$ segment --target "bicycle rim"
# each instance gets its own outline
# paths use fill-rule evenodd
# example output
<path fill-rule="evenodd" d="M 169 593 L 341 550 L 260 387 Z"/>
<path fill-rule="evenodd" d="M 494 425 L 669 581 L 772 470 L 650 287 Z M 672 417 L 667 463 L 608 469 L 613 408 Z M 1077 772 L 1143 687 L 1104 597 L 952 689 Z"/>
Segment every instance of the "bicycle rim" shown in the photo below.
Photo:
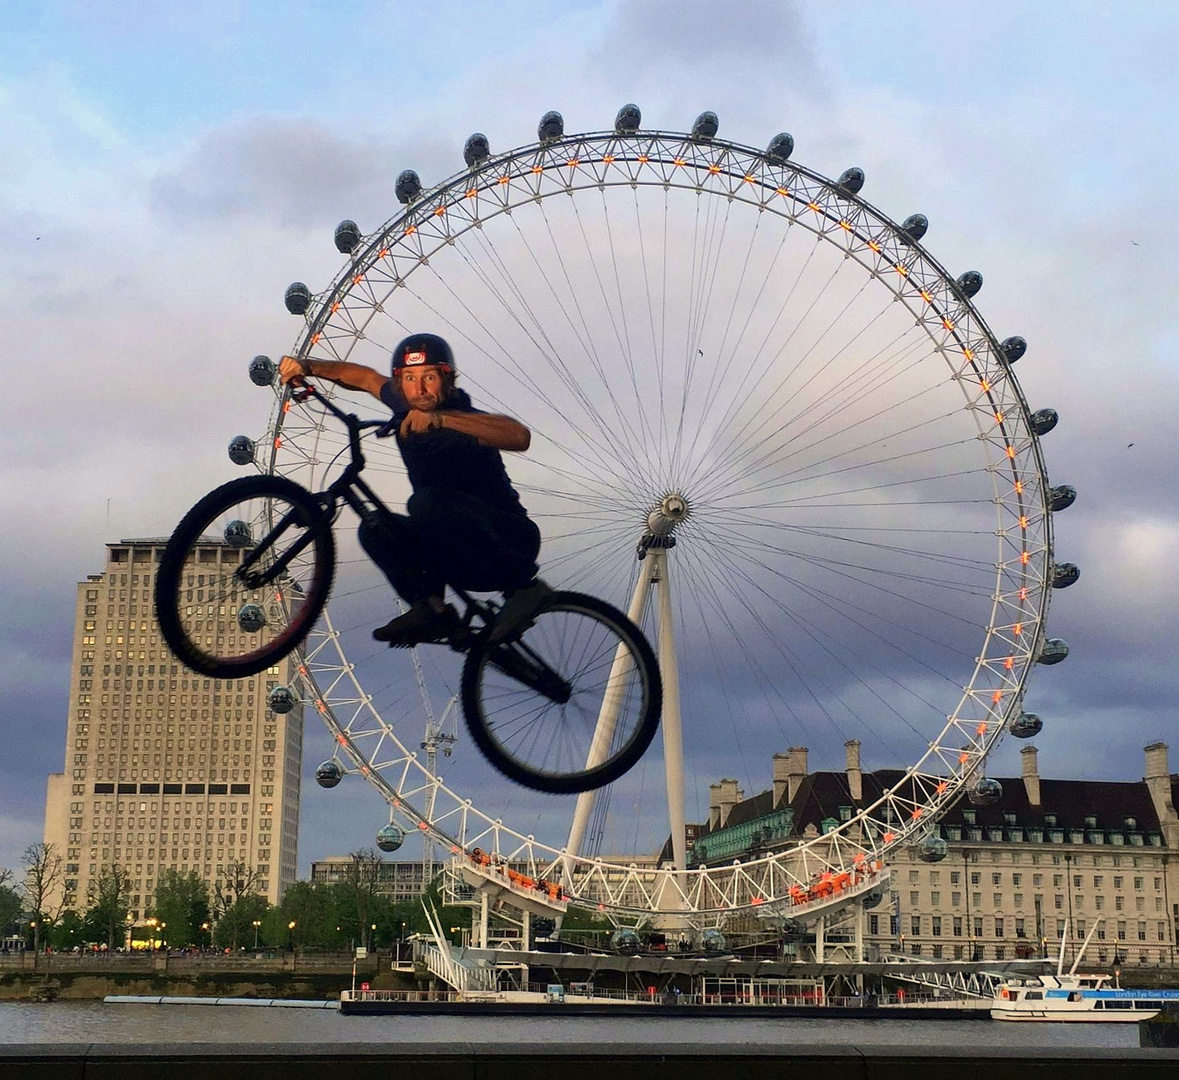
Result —
<path fill-rule="evenodd" d="M 258 673 L 290 653 L 306 636 L 326 603 L 334 567 L 334 543 L 329 529 L 313 528 L 321 512 L 314 498 L 298 485 L 275 477 L 247 477 L 224 485 L 199 502 L 176 529 L 165 552 L 157 579 L 156 606 L 161 632 L 177 657 L 187 666 L 210 677 L 233 678 Z M 259 575 L 260 580 L 242 580 L 247 571 Z"/>
<path fill-rule="evenodd" d="M 474 647 L 463 673 L 463 706 L 472 737 L 490 762 L 509 778 L 534 789 L 554 793 L 573 793 L 599 787 L 620 777 L 642 757 L 658 726 L 661 690 L 655 659 L 645 638 L 620 612 L 601 601 L 569 592 L 552 595 L 518 643 L 500 648 Z M 543 678 L 528 677 L 539 661 Z"/>

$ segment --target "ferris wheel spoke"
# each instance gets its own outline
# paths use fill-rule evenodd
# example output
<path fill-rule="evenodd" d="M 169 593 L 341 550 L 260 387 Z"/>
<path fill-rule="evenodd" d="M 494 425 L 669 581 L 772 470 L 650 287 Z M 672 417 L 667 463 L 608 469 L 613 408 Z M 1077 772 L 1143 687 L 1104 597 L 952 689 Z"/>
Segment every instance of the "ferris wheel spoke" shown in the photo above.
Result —
<path fill-rule="evenodd" d="M 925 647 L 962 656 L 967 654 L 941 638 L 915 629 L 912 624 L 899 621 L 881 613 L 865 611 L 862 606 L 849 603 L 844 597 L 809 581 L 805 581 L 763 561 L 750 556 L 756 566 L 771 577 L 818 601 L 823 609 L 866 632 L 887 650 L 897 652 L 949 684 L 957 687 L 957 682 L 938 669 L 901 645 L 901 641 L 914 639 Z M 845 577 L 858 585 L 865 585 L 921 608 L 922 603 L 906 595 L 882 589 L 879 585 L 837 572 L 834 576 Z M 734 546 L 741 545 L 740 537 L 726 537 L 721 530 L 718 541 Z M 881 628 L 874 630 L 867 620 Z"/>
<path fill-rule="evenodd" d="M 880 390 L 890 382 L 904 377 L 928 358 L 923 353 L 899 368 L 893 360 L 908 359 L 903 355 L 884 357 L 879 367 L 887 368 L 887 377 L 873 382 L 850 377 L 840 399 L 832 401 L 833 393 L 771 426 L 785 407 L 785 403 L 757 427 L 740 431 L 720 450 L 712 452 L 730 473 L 736 472 L 742 462 L 750 471 L 760 471 L 777 466 L 802 453 L 813 453 L 824 444 L 834 439 L 846 439 L 856 430 L 876 423 L 891 413 L 900 410 L 911 412 L 923 396 L 938 392 L 946 384 L 935 384 L 866 415 L 848 415 L 852 407 L 878 395 Z M 876 435 L 873 442 L 882 445 L 899 434 L 929 426 L 957 414 L 951 413 L 926 418 L 905 428 Z M 789 449 L 816 431 L 822 425 L 830 426 L 827 434 L 809 440 L 802 446 Z M 825 408 L 827 412 L 812 416 L 819 408 Z"/>
<path fill-rule="evenodd" d="M 880 577 L 895 578 L 911 583 L 921 579 L 913 575 L 901 574 L 891 568 L 874 567 L 863 563 L 852 563 L 816 555 L 763 542 L 758 543 L 738 534 L 730 532 L 728 538 L 731 544 L 750 556 L 772 554 L 777 555 L 822 569 L 835 577 L 850 581 L 902 602 L 976 629 L 979 620 L 964 617 L 959 614 L 918 598 L 910 593 L 888 588 L 876 579 Z M 990 601 L 991 593 L 979 589 L 973 594 L 981 600 Z M 777 572 L 762 560 L 761 564 L 767 571 Z M 724 535 L 724 526 L 715 526 L 719 534 Z M 850 573 L 852 569 L 861 571 L 863 575 Z"/>
<path fill-rule="evenodd" d="M 854 667 L 842 658 L 850 653 L 839 638 L 824 631 L 810 620 L 804 618 L 791 607 L 783 604 L 781 609 L 792 622 L 796 623 L 821 650 L 826 659 L 845 672 L 852 683 L 858 685 L 889 712 L 905 727 L 918 736 L 922 733 L 908 718 L 882 697 L 877 689 L 860 674 L 859 666 Z M 874 734 L 889 753 L 895 756 L 903 751 L 880 732 L 872 720 L 850 704 L 846 697 L 826 680 L 819 678 L 824 696 L 837 702 L 847 714 L 857 722 L 858 726 Z M 738 565 L 737 575 L 754 593 L 772 601 L 776 599 Z M 730 581 L 729 588 L 751 611 L 755 608 L 752 597 Z M 763 638 L 775 642 L 780 652 L 782 647 L 776 635 L 764 620 L 758 619 Z M 806 671 L 824 670 L 811 665 L 800 664 L 796 672 L 800 681 L 806 682 Z M 903 683 L 890 678 L 898 690 L 909 692 Z M 832 724 L 836 724 L 833 714 L 824 707 L 824 714 Z M 818 695 L 807 684 L 813 701 L 819 701 Z M 862 666 L 863 658 L 851 653 L 851 658 Z M 914 694 L 918 701 L 929 706 L 919 695 Z"/>

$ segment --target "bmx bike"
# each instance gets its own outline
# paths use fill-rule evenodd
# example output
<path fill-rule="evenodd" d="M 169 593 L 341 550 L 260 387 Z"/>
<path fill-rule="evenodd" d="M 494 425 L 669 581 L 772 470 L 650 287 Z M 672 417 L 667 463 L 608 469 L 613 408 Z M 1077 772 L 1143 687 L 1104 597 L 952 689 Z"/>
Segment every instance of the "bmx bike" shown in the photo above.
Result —
<path fill-rule="evenodd" d="M 259 674 L 299 648 L 326 606 L 336 570 L 335 523 L 342 503 L 368 521 L 391 513 L 363 479 L 362 433 L 392 436 L 396 421 L 364 420 L 346 412 L 308 385 L 295 395 L 298 401 L 314 398 L 347 429 L 350 460 L 333 483 L 315 493 L 282 476 L 260 475 L 233 480 L 210 492 L 186 514 L 166 544 L 155 579 L 155 610 L 162 636 L 182 664 L 208 678 L 240 679 Z M 656 735 L 662 703 L 662 686 L 654 653 L 641 630 L 623 613 L 595 596 L 556 590 L 542 601 L 529 627 L 513 639 L 494 645 L 487 640 L 500 606 L 451 586 L 463 609 L 445 644 L 462 655 L 461 702 L 467 729 L 483 756 L 505 776 L 531 789 L 558 794 L 578 793 L 612 783 L 638 762 Z"/>

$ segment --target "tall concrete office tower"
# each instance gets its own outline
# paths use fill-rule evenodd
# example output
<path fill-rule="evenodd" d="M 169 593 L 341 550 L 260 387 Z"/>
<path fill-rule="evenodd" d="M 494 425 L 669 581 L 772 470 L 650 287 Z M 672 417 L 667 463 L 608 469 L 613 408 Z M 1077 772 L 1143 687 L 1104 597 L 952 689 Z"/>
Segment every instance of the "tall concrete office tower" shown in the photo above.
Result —
<path fill-rule="evenodd" d="M 79 910 L 86 907 L 88 885 L 111 863 L 130 872 L 132 917 L 141 921 L 151 909 L 159 873 L 166 868 L 197 872 L 213 886 L 232 863 L 243 863 L 257 874 L 257 890 L 275 904 L 295 877 L 302 734 L 302 709 L 278 716 L 267 707 L 268 690 L 289 680 L 289 660 L 252 678 L 226 681 L 203 679 L 180 664 L 161 639 L 153 610 L 154 573 L 167 540 L 155 537 L 108 544 L 105 570 L 78 583 L 64 772 L 49 776 L 44 837 L 65 857 L 65 904 Z M 240 553 L 223 543 L 210 542 L 197 548 L 186 582 L 200 602 L 205 582 L 222 562 L 236 561 Z M 222 610 L 216 632 L 225 632 L 234 613 Z"/>

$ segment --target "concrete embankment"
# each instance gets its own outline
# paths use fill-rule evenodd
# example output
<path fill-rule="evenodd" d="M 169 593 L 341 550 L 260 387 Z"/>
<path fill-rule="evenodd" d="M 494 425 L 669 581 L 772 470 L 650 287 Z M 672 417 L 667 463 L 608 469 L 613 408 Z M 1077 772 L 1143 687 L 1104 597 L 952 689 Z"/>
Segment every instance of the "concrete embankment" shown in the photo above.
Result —
<path fill-rule="evenodd" d="M 254 1045 L 0 1046 L 0 1080 L 155 1080 L 165 1074 L 172 1080 L 311 1080 L 322 1078 L 365 1080 L 404 1075 L 424 1075 L 456 1080 L 504 1080 L 526 1076 L 570 1077 L 609 1074 L 613 1080 L 716 1080 L 717 1076 L 757 1080 L 776 1080 L 788 1076 L 837 1076 L 842 1080 L 925 1080 L 1003 1080 L 1033 1076 L 1038 1080 L 1075 1080 L 1079 1077 L 1136 1080 L 1173 1080 L 1179 1073 L 1179 1050 L 993 1048 L 912 1048 L 872 1045 L 725 1048 L 710 1044 L 589 1044 L 566 1047 L 550 1043 L 424 1044 L 407 1045 L 338 1043 L 297 1046 Z"/>

